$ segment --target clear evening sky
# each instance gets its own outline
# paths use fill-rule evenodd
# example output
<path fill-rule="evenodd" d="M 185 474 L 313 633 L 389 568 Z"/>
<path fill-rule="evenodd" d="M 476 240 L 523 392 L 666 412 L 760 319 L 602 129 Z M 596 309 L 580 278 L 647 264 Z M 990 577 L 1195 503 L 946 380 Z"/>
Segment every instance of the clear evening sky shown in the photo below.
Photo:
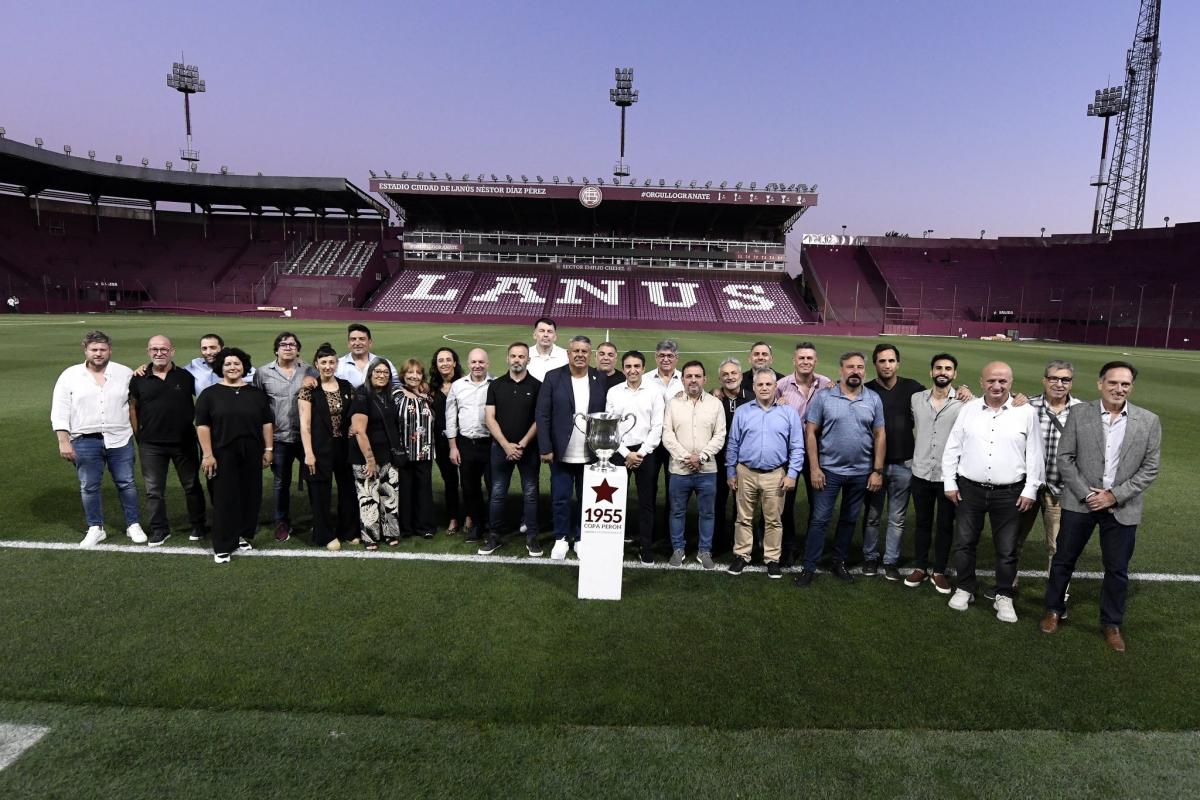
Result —
<path fill-rule="evenodd" d="M 209 91 L 193 99 L 193 123 L 202 170 L 344 176 L 365 188 L 369 169 L 480 173 L 609 177 L 618 149 L 618 111 L 607 102 L 615 66 L 633 66 L 641 100 L 629 113 L 627 157 L 635 177 L 818 184 L 821 204 L 805 216 L 795 232 L 878 234 L 890 229 L 970 237 L 1080 231 L 1089 229 L 1102 124 L 1084 113 L 1095 89 L 1120 82 L 1138 11 L 1137 0 L 830 0 L 826 2 L 383 2 L 38 2 L 6 0 L 0 64 L 0 121 L 12 139 L 96 152 L 101 159 L 176 161 L 183 142 L 182 99 L 164 83 L 180 53 L 199 66 Z M 1200 220 L 1195 184 L 1200 175 L 1200 46 L 1200 2 L 1165 0 L 1145 224 Z"/>

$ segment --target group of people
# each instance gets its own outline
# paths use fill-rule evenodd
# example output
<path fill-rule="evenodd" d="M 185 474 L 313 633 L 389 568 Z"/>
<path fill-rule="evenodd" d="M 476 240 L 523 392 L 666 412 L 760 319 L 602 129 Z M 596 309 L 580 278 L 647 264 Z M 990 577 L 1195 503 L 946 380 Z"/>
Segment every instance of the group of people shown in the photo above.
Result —
<path fill-rule="evenodd" d="M 694 494 L 698 521 L 694 558 L 706 571 L 718 568 L 713 556 L 732 548 L 728 574 L 742 575 L 759 548 L 769 579 L 798 564 L 793 583 L 804 590 L 813 584 L 840 496 L 828 573 L 851 583 L 850 547 L 862 517 L 862 576 L 879 575 L 915 588 L 928 582 L 956 610 L 967 611 L 979 590 L 974 563 L 987 516 L 996 554 L 996 585 L 984 591 L 1001 621 L 1017 622 L 1013 605 L 1021 547 L 1040 515 L 1051 565 L 1041 630 L 1053 634 L 1066 616 L 1069 582 L 1079 555 L 1098 526 L 1104 563 L 1100 621 L 1108 645 L 1121 651 L 1128 570 L 1145 491 L 1158 473 L 1161 427 L 1157 416 L 1128 402 L 1138 370 L 1124 360 L 1104 364 L 1098 379 L 1099 399 L 1086 403 L 1071 393 L 1075 372 L 1070 362 L 1050 361 L 1037 397 L 1014 394 L 1012 369 L 994 360 L 981 371 L 980 397 L 956 381 L 959 361 L 947 352 L 932 357 L 929 386 L 900 374 L 900 348 L 891 342 L 839 356 L 837 380 L 817 372 L 818 350 L 810 341 L 795 345 L 790 375 L 775 371 L 771 345 L 756 341 L 745 369 L 737 357 L 720 361 L 717 387 L 708 391 L 705 365 L 697 359 L 680 364 L 676 341 L 659 341 L 653 356 L 600 343 L 578 334 L 561 348 L 554 320 L 542 317 L 533 325 L 533 346 L 516 341 L 506 349 L 506 371 L 493 378 L 486 349 L 470 349 L 464 368 L 453 348 L 438 348 L 427 367 L 415 358 L 396 367 L 372 351 L 371 331 L 362 324 L 350 324 L 345 356 L 323 343 L 306 364 L 297 335 L 282 332 L 274 339 L 275 360 L 254 370 L 248 355 L 213 333 L 200 338 L 200 356 L 181 368 L 169 338 L 155 335 L 147 345 L 148 363 L 135 371 L 111 361 L 110 338 L 96 330 L 84 336 L 84 363 L 65 369 L 56 385 L 51 416 L 61 453 L 78 471 L 88 531 L 81 546 L 93 547 L 106 538 L 98 494 L 106 463 L 118 488 L 130 540 L 158 546 L 170 535 L 164 500 L 168 464 L 174 464 L 187 504 L 192 541 L 208 536 L 201 472 L 212 499 L 212 548 L 218 564 L 252 545 L 262 498 L 261 470 L 272 468 L 275 539 L 292 536 L 290 492 L 296 463 L 310 495 L 313 544 L 335 550 L 350 542 L 372 550 L 435 533 L 431 469 L 436 462 L 445 490 L 447 529 L 488 555 L 503 546 L 508 529 L 505 510 L 514 469 L 521 483 L 521 531 L 530 557 L 542 556 L 538 508 L 541 465 L 548 464 L 554 537 L 550 557 L 564 560 L 579 537 L 585 466 L 594 459 L 574 414 L 604 412 L 629 417 L 612 462 L 630 471 L 638 502 L 627 535 L 643 563 L 653 563 L 656 543 L 669 541 L 669 565 L 683 566 L 688 552 L 687 515 Z M 135 438 L 141 456 L 151 532 L 142 531 L 133 472 Z M 914 509 L 913 568 L 901 575 L 900 560 L 910 498 Z M 802 486 L 807 502 L 805 542 L 797 533 L 796 499 Z M 659 518 L 659 486 L 665 487 L 666 519 Z M 732 530 L 725 512 L 734 498 Z"/>

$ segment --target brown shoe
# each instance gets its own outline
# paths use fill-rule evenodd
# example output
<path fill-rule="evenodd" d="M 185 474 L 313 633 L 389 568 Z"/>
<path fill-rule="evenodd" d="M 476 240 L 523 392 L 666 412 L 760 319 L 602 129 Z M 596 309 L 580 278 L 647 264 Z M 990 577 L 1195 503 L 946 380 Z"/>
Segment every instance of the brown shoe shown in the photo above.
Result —
<path fill-rule="evenodd" d="M 930 580 L 937 592 L 944 595 L 949 595 L 952 591 L 952 586 L 943 574 L 934 572 L 931 576 Z"/>
<path fill-rule="evenodd" d="M 1118 626 L 1105 625 L 1102 629 L 1106 644 L 1114 651 L 1120 653 L 1125 652 L 1126 648 L 1125 642 Z"/>
<path fill-rule="evenodd" d="M 1059 613 L 1051 610 L 1047 610 L 1039 623 L 1039 627 L 1042 632 L 1046 634 L 1052 634 L 1056 633 L 1059 627 L 1060 617 Z"/>
<path fill-rule="evenodd" d="M 904 585 L 911 588 L 915 588 L 920 586 L 923 583 L 927 576 L 925 571 L 921 569 L 914 569 L 906 578 L 904 581 Z"/>
<path fill-rule="evenodd" d="M 290 525 L 285 521 L 281 521 L 277 524 L 274 536 L 275 541 L 282 542 L 287 541 L 290 537 Z"/>

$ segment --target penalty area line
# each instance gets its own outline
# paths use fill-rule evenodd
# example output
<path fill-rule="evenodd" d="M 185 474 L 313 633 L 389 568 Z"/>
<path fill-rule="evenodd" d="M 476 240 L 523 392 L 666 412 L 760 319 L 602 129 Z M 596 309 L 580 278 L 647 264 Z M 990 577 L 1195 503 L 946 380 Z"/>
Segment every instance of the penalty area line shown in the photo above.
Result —
<path fill-rule="evenodd" d="M 20 757 L 27 750 L 36 744 L 49 732 L 50 728 L 33 725 L 22 725 L 6 723 L 0 723 L 0 770 L 4 770 Z"/>
<path fill-rule="evenodd" d="M 258 549 L 234 552 L 235 559 L 258 558 L 345 559 L 426 562 L 564 567 L 577 567 L 579 562 L 575 557 L 557 561 L 544 557 L 485 555 L 466 553 L 428 553 L 400 552 L 382 548 L 378 551 L 352 550 L 331 551 L 315 549 Z M 165 555 L 212 556 L 211 549 L 192 546 L 151 548 L 144 545 L 100 545 L 94 548 L 83 549 L 74 543 L 2 540 L 0 549 L 18 550 L 65 551 L 88 553 L 118 553 L 148 555 Z M 1130 573 L 1130 580 L 1167 583 L 1200 583 L 1200 574 L 1148 573 Z M 645 564 L 636 559 L 625 559 L 622 569 L 706 572 L 693 560 L 681 567 L 671 567 L 665 562 Z M 1103 572 L 1076 571 L 1072 580 L 1101 580 Z M 1018 574 L 1026 578 L 1048 578 L 1048 571 L 1024 570 Z M 995 573 L 991 570 L 977 570 L 978 575 L 992 577 Z M 747 571 L 764 572 L 766 567 L 750 566 Z M 724 568 L 720 566 L 712 574 L 724 574 Z M 851 572 L 861 575 L 861 570 L 856 568 Z M 520 545 L 513 545 L 514 549 L 522 549 Z"/>

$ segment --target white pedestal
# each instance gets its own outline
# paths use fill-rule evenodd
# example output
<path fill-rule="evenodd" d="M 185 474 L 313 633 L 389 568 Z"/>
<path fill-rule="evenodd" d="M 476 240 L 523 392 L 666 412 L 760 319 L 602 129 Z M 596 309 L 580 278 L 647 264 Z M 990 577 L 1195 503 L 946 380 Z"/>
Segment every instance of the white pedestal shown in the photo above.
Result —
<path fill-rule="evenodd" d="M 578 598 L 583 599 L 601 599 L 620 600 L 621 594 L 628 481 L 628 471 L 620 466 L 604 473 L 589 465 L 584 472 L 584 496 L 582 506 L 581 537 L 575 548 L 579 563 Z"/>

